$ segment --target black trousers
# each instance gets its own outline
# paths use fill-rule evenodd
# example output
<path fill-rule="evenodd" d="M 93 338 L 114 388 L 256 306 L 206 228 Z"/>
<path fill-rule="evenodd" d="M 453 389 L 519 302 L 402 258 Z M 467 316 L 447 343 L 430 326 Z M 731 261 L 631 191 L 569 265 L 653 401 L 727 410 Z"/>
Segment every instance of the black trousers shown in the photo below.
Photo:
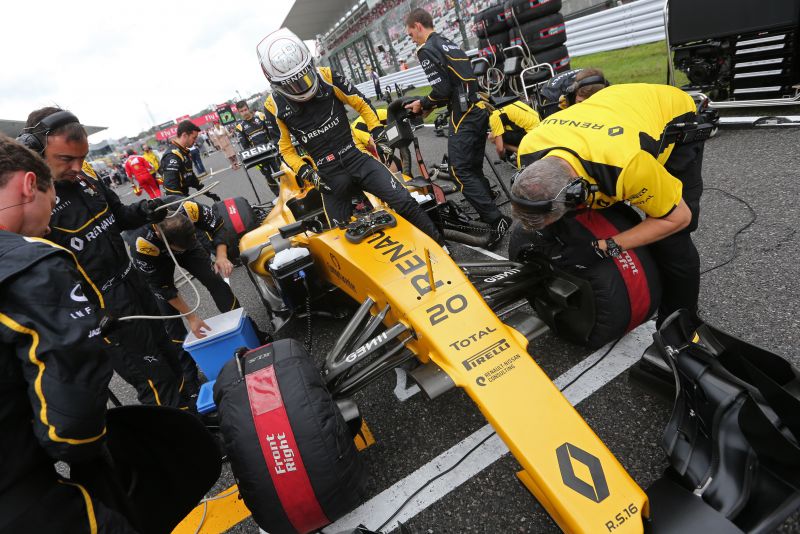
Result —
<path fill-rule="evenodd" d="M 683 183 L 683 199 L 691 211 L 692 216 L 690 224 L 682 230 L 648 246 L 658 265 L 662 281 L 663 292 L 656 323 L 659 327 L 668 316 L 679 309 L 688 309 L 691 320 L 697 325 L 701 324 L 697 314 L 700 282 L 700 263 L 699 254 L 691 238 L 691 234 L 698 228 L 700 213 L 700 200 L 703 191 L 702 174 L 702 166 L 704 142 L 698 142 L 676 146 L 665 164 L 665 168 Z"/>
<path fill-rule="evenodd" d="M 413 198 L 405 187 L 395 179 L 387 167 L 373 157 L 352 146 L 332 162 L 320 165 L 317 170 L 325 183 L 332 189 L 331 193 L 322 193 L 325 211 L 332 225 L 345 224 L 349 222 L 353 209 L 352 200 L 361 190 L 371 193 L 386 202 L 393 210 L 437 241 L 441 241 L 441 235 L 433 222 Z"/>
<path fill-rule="evenodd" d="M 448 156 L 453 176 L 458 183 L 464 196 L 477 212 L 481 220 L 491 224 L 503 217 L 492 197 L 490 185 L 483 172 L 483 163 L 488 125 L 488 114 L 486 110 L 474 107 L 455 124 L 451 116 L 450 133 L 448 140 Z"/>
<path fill-rule="evenodd" d="M 191 397 L 198 392 L 185 388 L 179 353 L 167 335 L 163 320 L 132 320 L 119 322 L 117 327 L 107 336 L 113 345 L 109 349 L 114 369 L 122 378 L 136 389 L 139 401 L 143 404 L 188 408 L 192 407 Z M 103 293 L 107 311 L 115 318 L 133 315 L 161 316 L 160 311 L 155 298 L 146 283 L 134 269 L 128 275 Z"/>
<path fill-rule="evenodd" d="M 187 271 L 209 291 L 219 312 L 227 312 L 240 306 L 229 285 L 212 269 L 210 256 L 202 246 L 197 246 L 184 252 L 176 255 L 177 263 Z M 182 345 L 188 333 L 182 319 L 170 319 L 165 322 L 166 331 L 179 354 L 179 360 L 186 386 L 189 391 L 197 391 L 199 387 L 198 369 L 196 363 L 187 352 L 183 350 Z M 180 313 L 166 301 L 161 298 L 155 298 L 162 315 L 174 315 Z"/>
<path fill-rule="evenodd" d="M 86 487 L 60 479 L 47 485 L 27 509 L 21 511 L 19 515 L 0 529 L 3 533 L 50 534 L 58 533 L 69 534 L 92 533 L 91 524 L 95 524 L 97 534 L 137 534 L 124 516 L 106 506 L 87 492 Z"/>

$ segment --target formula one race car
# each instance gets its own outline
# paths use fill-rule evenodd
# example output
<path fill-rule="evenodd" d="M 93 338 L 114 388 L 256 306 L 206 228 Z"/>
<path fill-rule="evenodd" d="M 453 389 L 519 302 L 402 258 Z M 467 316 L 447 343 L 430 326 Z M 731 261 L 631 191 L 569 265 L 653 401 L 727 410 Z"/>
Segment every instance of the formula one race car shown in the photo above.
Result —
<path fill-rule="evenodd" d="M 261 527 L 270 532 L 313 532 L 360 503 L 363 470 L 345 430 L 361 427 L 352 394 L 412 359 L 419 364 L 410 374 L 431 399 L 456 386 L 465 390 L 521 465 L 520 479 L 564 531 L 569 532 L 735 532 L 762 532 L 779 524 L 798 504 L 800 453 L 796 424 L 798 375 L 784 360 L 707 327 L 694 333 L 681 330 L 681 317 L 673 318 L 657 338 L 663 360 L 675 373 L 680 394 L 665 440 L 674 469 L 645 493 L 528 354 L 528 341 L 546 329 L 542 319 L 508 310 L 510 302 L 542 293 L 568 307 L 578 288 L 545 261 L 500 261 L 457 264 L 446 250 L 368 193 L 357 199 L 352 222 L 345 227 L 330 227 L 319 192 L 284 167 L 278 201 L 261 226 L 241 236 L 241 257 L 277 332 L 294 317 L 305 313 L 308 321 L 325 297 L 337 292 L 360 304 L 318 371 L 299 342 L 284 340 L 239 355 L 226 363 L 213 390 L 227 449 L 243 498 Z M 406 184 L 422 197 L 431 193 L 418 182 Z M 536 407 L 534 414 L 518 406 Z"/>

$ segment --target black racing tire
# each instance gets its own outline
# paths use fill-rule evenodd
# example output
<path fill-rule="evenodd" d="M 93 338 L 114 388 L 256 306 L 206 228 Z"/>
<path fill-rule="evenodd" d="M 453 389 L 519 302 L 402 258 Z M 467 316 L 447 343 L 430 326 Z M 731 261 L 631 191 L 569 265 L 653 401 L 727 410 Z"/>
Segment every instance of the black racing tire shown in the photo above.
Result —
<path fill-rule="evenodd" d="M 558 47 L 534 53 L 534 64 L 548 63 L 552 65 L 555 73 L 556 74 L 569 70 L 570 66 L 570 59 L 567 47 L 562 45 Z M 549 71 L 542 70 L 540 71 L 532 72 L 525 74 L 525 83 L 529 85 L 533 83 L 538 83 L 547 80 L 550 76 Z"/>
<path fill-rule="evenodd" d="M 479 50 L 486 51 L 489 53 L 493 53 L 496 55 L 502 55 L 502 50 L 509 46 L 509 31 L 504 31 L 495 35 L 491 35 L 486 38 L 479 38 L 478 45 Z"/>
<path fill-rule="evenodd" d="M 513 45 L 519 45 L 529 50 L 533 53 L 557 47 L 564 44 L 567 38 L 565 25 L 563 16 L 559 13 L 554 14 L 532 20 L 523 24 L 518 28 L 513 28 L 509 30 L 509 42 Z"/>
<path fill-rule="evenodd" d="M 516 27 L 517 23 L 521 25 L 529 21 L 559 12 L 562 6 L 562 0 L 507 0 L 504 4 L 506 23 L 510 29 Z"/>
<path fill-rule="evenodd" d="M 240 493 L 257 524 L 266 531 L 273 533 L 296 532 L 299 527 L 289 518 L 302 519 L 306 531 L 321 528 L 325 520 L 334 521 L 362 503 L 365 497 L 366 470 L 355 447 L 351 433 L 312 359 L 300 342 L 293 339 L 282 339 L 231 359 L 223 367 L 214 386 L 214 399 L 219 411 L 220 426 L 233 473 L 238 481 Z M 298 505 L 301 509 L 284 509 L 280 495 L 303 494 L 306 499 Z M 320 510 L 320 514 L 303 517 L 305 509 Z M 298 474 L 308 482 L 297 484 Z M 285 485 L 286 476 L 292 476 L 294 481 Z M 297 492 L 297 485 L 306 491 Z"/>
<path fill-rule="evenodd" d="M 488 36 L 494 35 L 498 33 L 505 33 L 508 27 L 505 16 L 505 7 L 502 5 L 495 5 L 487 8 L 477 13 L 474 17 L 474 31 L 477 36 L 484 39 Z"/>
<path fill-rule="evenodd" d="M 622 335 L 654 314 L 658 308 L 662 292 L 658 267 L 648 248 L 644 246 L 625 253 L 624 266 L 620 267 L 615 260 L 597 258 L 589 244 L 592 239 L 597 239 L 586 224 L 592 227 L 600 220 L 620 232 L 633 227 L 641 221 L 640 216 L 630 207 L 620 202 L 602 210 L 589 210 L 585 213 L 591 220 L 566 217 L 538 232 L 528 232 L 520 224 L 513 228 L 509 243 L 509 258 L 514 261 L 550 264 L 554 270 L 554 276 L 560 280 L 560 287 L 574 286 L 579 290 L 565 298 L 545 290 L 533 290 L 526 296 L 538 315 L 560 338 L 591 348 L 598 348 Z M 622 271 L 632 272 L 639 283 L 627 284 Z"/>

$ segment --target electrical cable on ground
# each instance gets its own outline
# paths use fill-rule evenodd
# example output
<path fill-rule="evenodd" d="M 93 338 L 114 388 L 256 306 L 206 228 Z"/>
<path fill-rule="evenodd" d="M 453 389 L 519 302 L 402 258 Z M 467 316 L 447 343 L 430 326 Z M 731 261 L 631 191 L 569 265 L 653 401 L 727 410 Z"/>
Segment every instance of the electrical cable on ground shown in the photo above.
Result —
<path fill-rule="evenodd" d="M 757 221 L 757 214 L 750 204 L 743 199 L 727 191 L 717 188 L 706 188 L 705 191 L 716 191 L 728 197 L 736 200 L 745 205 L 751 216 L 751 220 L 737 231 L 734 235 L 732 243 L 733 243 L 733 251 L 730 257 L 724 262 L 704 270 L 700 272 L 700 276 L 722 267 L 732 262 L 738 256 L 738 244 L 737 240 L 740 234 L 745 231 Z"/>
<path fill-rule="evenodd" d="M 453 470 L 464 461 L 467 457 L 481 446 L 497 433 L 493 431 L 463 455 L 459 460 L 446 470 L 440 473 L 426 482 L 407 498 L 389 518 L 376 529 L 379 531 L 401 512 L 404 507 L 420 492 L 436 480 Z"/>

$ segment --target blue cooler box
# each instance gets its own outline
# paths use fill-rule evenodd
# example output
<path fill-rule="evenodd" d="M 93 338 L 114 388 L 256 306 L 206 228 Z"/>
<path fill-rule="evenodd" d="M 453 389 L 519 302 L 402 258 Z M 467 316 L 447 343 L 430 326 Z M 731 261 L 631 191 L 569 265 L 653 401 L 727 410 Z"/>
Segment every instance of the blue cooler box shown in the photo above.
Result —
<path fill-rule="evenodd" d="M 257 348 L 260 343 L 251 322 L 247 317 L 242 307 L 204 320 L 211 329 L 204 338 L 199 339 L 190 332 L 183 343 L 183 347 L 192 357 L 210 382 L 215 380 L 224 363 L 233 357 L 235 351 L 240 347 Z"/>
<path fill-rule="evenodd" d="M 200 388 L 196 402 L 197 411 L 201 414 L 206 414 L 216 410 L 216 406 L 213 397 L 213 387 L 216 381 L 214 380 L 202 384 Z"/>

